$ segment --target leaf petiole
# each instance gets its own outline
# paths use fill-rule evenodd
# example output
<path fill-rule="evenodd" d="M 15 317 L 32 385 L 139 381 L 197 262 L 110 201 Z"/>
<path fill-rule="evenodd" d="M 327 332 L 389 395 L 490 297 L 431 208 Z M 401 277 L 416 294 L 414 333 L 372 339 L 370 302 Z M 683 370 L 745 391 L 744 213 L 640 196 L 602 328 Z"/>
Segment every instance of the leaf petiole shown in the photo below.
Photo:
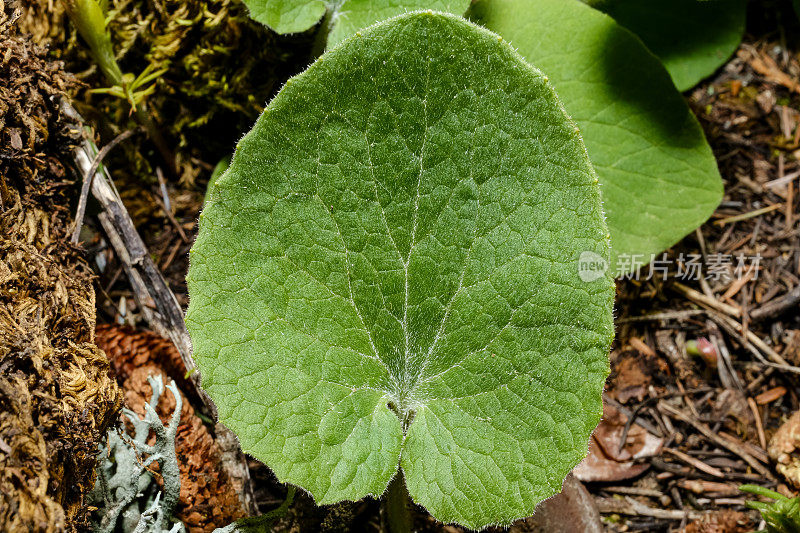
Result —
<path fill-rule="evenodd" d="M 399 468 L 397 473 L 390 483 L 383 501 L 385 517 L 387 524 L 389 533 L 411 533 L 413 523 L 410 510 L 410 497 L 406 485 L 404 476 L 402 470 Z"/>

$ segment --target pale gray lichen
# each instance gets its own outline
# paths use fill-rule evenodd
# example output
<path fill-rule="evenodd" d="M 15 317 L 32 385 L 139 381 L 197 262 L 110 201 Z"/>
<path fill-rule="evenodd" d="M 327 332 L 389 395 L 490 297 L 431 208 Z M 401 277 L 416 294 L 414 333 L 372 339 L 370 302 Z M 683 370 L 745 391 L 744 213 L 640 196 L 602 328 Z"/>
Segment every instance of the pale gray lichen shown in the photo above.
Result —
<path fill-rule="evenodd" d="M 101 533 L 112 533 L 118 531 L 126 533 L 177 533 L 185 529 L 182 523 L 173 523 L 171 516 L 179 500 L 180 488 L 179 470 L 175 448 L 175 441 L 183 400 L 173 380 L 167 387 L 175 399 L 176 405 L 168 426 L 164 426 L 156 412 L 156 406 L 165 389 L 161 376 L 150 376 L 148 381 L 152 389 L 152 396 L 149 403 L 145 403 L 145 416 L 141 418 L 129 409 L 123 409 L 123 415 L 127 416 L 134 428 L 133 437 L 126 434 L 122 427 L 109 431 L 107 448 L 102 451 L 103 457 L 98 468 L 98 479 L 90 496 L 92 503 L 99 508 L 94 515 L 94 531 Z M 164 486 L 157 485 L 149 467 L 157 461 Z M 152 445 L 147 443 L 152 431 L 156 440 Z"/>

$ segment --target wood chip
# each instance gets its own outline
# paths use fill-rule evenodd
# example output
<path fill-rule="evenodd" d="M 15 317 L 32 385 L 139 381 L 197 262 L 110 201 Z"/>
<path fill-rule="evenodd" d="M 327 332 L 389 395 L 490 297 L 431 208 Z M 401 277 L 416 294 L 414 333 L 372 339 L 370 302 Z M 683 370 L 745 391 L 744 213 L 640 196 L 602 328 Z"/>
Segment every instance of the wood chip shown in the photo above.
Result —
<path fill-rule="evenodd" d="M 675 449 L 665 448 L 663 451 L 672 455 L 684 462 L 694 467 L 703 472 L 716 477 L 725 478 L 725 474 L 720 470 L 704 463 L 696 458 L 690 456 L 685 453 Z"/>
<path fill-rule="evenodd" d="M 777 400 L 782 397 L 787 393 L 787 389 L 783 386 L 779 386 L 770 389 L 759 394 L 755 398 L 756 404 L 761 405 L 765 405 Z"/>

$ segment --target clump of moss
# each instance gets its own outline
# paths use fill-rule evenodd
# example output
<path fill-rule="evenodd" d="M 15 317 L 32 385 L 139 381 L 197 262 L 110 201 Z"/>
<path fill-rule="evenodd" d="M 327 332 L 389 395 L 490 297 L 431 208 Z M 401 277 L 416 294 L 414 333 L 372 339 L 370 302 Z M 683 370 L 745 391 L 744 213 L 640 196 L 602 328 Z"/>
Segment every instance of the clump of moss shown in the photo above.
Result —
<path fill-rule="evenodd" d="M 94 344 L 95 312 L 94 278 L 80 251 L 69 243 L 70 214 L 68 197 L 72 183 L 71 155 L 77 130 L 58 106 L 59 97 L 73 90 L 75 82 L 58 63 L 48 60 L 42 50 L 16 30 L 20 4 L 0 0 L 0 48 L 4 49 L 0 69 L 0 263 L 0 531 L 63 531 L 89 525 L 83 498 L 93 484 L 97 447 L 116 416 L 121 403 L 121 393 L 111 376 L 107 356 Z"/>
<path fill-rule="evenodd" d="M 191 184 L 202 174 L 208 175 L 216 162 L 231 151 L 241 132 L 249 128 L 268 100 L 282 82 L 293 73 L 290 69 L 306 63 L 311 37 L 281 38 L 248 17 L 246 7 L 238 0 L 109 0 L 109 29 L 117 58 L 124 72 L 139 73 L 149 65 L 155 70 L 166 69 L 165 74 L 158 79 L 155 92 L 147 101 L 154 120 L 161 128 L 176 154 L 176 164 L 183 182 Z M 91 88 L 105 87 L 106 82 L 96 69 L 61 9 L 51 9 L 52 0 L 30 0 L 22 26 L 49 46 L 53 55 L 64 58 L 71 69 Z M 79 110 L 99 126 L 100 133 L 107 137 L 131 127 L 129 104 L 121 100 L 99 95 L 85 96 Z M 139 179 L 149 179 L 158 160 L 147 143 L 128 144 L 127 161 L 114 167 L 131 172 Z"/>

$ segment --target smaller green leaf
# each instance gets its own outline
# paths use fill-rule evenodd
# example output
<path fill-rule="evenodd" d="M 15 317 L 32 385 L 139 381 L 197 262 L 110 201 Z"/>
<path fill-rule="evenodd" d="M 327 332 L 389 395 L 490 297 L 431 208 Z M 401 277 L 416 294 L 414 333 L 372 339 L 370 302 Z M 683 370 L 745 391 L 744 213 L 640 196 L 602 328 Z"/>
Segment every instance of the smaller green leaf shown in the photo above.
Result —
<path fill-rule="evenodd" d="M 480 0 L 471 8 L 470 17 L 510 41 L 526 59 L 549 76 L 569 114 L 578 123 L 590 158 L 600 180 L 605 212 L 612 239 L 612 269 L 618 276 L 634 268 L 632 255 L 645 260 L 674 244 L 705 221 L 715 209 L 722 197 L 722 184 L 714 156 L 700 126 L 663 66 L 636 36 L 606 15 L 577 0 Z"/>
<path fill-rule="evenodd" d="M 328 48 L 333 47 L 347 37 L 372 24 L 410 11 L 427 9 L 459 15 L 463 15 L 469 7 L 470 0 L 346 0 L 332 10 L 332 23 L 328 39 Z"/>
<path fill-rule="evenodd" d="M 319 21 L 326 12 L 326 3 L 321 0 L 243 0 L 249 10 L 251 18 L 269 27 L 280 34 L 295 33 L 307 30 Z"/>
<path fill-rule="evenodd" d="M 321 31 L 327 31 L 327 48 L 333 47 L 345 38 L 374 23 L 411 11 L 427 9 L 461 15 L 466 11 L 470 4 L 470 0 L 341 0 L 328 3 L 321 0 L 244 0 L 250 11 L 251 18 L 266 25 L 281 34 L 301 32 L 310 29 L 325 15 L 327 22 Z"/>
<path fill-rule="evenodd" d="M 219 160 L 217 164 L 214 168 L 210 177 L 204 197 L 203 205 L 207 205 L 209 203 L 213 191 L 214 185 L 218 178 L 220 178 L 228 168 L 230 166 L 231 158 L 230 156 L 226 156 Z"/>
<path fill-rule="evenodd" d="M 686 91 L 718 69 L 736 50 L 744 33 L 746 0 L 723 0 L 709 1 L 687 0 L 670 0 L 666 2 L 657 2 L 638 0 L 599 0 L 590 4 L 611 16 L 620 24 L 638 35 L 651 51 L 661 59 L 679 90 Z"/>

